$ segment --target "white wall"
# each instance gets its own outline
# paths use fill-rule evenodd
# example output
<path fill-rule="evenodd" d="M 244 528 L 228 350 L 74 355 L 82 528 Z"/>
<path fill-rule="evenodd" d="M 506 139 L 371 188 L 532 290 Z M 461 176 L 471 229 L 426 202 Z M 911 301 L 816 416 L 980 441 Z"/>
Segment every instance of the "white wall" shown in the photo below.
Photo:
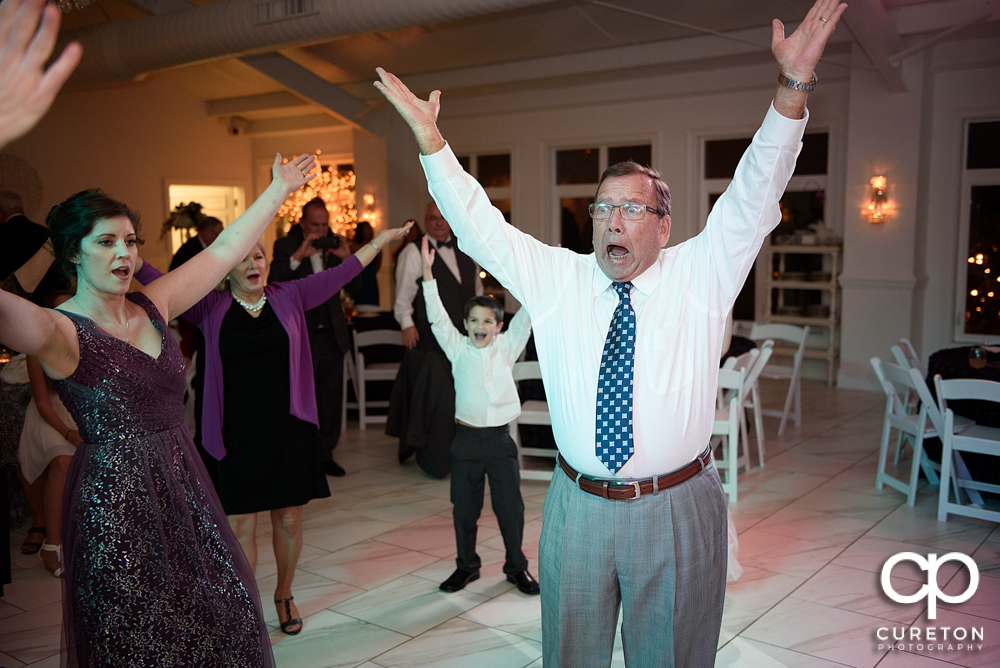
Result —
<path fill-rule="evenodd" d="M 126 202 L 142 216 L 145 245 L 139 253 L 163 271 L 170 263 L 169 237 L 159 240 L 160 228 L 169 211 L 166 183 L 235 185 L 243 187 L 248 195 L 252 193 L 250 140 L 243 136 L 233 137 L 215 119 L 207 116 L 201 101 L 152 78 L 142 83 L 113 89 L 60 94 L 50 112 L 32 132 L 5 150 L 29 162 L 40 174 L 44 188 L 40 219 L 53 206 L 72 194 L 88 188 L 102 188 L 110 195 Z"/>

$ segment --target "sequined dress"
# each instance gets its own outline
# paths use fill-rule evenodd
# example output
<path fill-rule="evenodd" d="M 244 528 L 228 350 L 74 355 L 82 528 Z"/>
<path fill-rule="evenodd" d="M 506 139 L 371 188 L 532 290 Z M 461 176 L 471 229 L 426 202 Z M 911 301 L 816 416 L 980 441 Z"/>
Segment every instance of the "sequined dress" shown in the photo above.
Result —
<path fill-rule="evenodd" d="M 78 425 L 84 441 L 74 455 L 65 487 L 62 533 L 64 555 L 63 606 L 64 666 L 135 666 L 272 667 L 274 663 L 254 579 L 183 421 L 184 359 L 172 336 L 164 335 L 161 354 L 155 359 L 125 342 L 110 336 L 86 317 L 64 312 L 74 323 L 80 340 L 80 362 L 74 374 L 53 384 Z M 159 312 L 144 295 L 135 292 L 127 297 L 144 308 L 161 334 L 166 330 Z"/>

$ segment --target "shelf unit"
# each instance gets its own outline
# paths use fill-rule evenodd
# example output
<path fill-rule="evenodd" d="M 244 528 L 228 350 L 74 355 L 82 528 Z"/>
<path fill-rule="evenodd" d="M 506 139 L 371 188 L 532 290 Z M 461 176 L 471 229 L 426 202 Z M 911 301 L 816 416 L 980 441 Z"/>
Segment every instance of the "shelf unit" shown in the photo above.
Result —
<path fill-rule="evenodd" d="M 789 324 L 799 326 L 809 326 L 812 331 L 825 330 L 827 334 L 827 344 L 825 348 L 807 347 L 804 354 L 806 359 L 826 360 L 828 369 L 827 374 L 828 385 L 833 385 L 839 360 L 839 329 L 841 314 L 841 298 L 838 280 L 841 269 L 842 245 L 811 246 L 807 245 L 770 245 L 765 248 L 767 269 L 765 322 Z M 785 307 L 785 290 L 816 291 L 830 296 L 820 299 L 823 305 L 829 305 L 829 315 L 820 317 L 812 317 L 801 315 L 780 315 L 775 313 L 775 309 Z M 822 255 L 822 273 L 829 273 L 829 281 L 785 280 L 785 260 L 788 255 Z M 795 351 L 791 348 L 785 349 L 776 345 L 775 354 L 793 355 Z M 774 270 L 774 257 L 778 257 L 778 270 Z M 777 302 L 773 297 L 777 293 Z"/>

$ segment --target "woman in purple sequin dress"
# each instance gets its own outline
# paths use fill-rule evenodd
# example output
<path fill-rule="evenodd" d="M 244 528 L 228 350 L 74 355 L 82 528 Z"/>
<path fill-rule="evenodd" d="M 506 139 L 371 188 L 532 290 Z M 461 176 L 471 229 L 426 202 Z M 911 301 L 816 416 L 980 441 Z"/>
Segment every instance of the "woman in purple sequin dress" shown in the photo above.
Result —
<path fill-rule="evenodd" d="M 288 194 L 308 181 L 315 159 L 303 155 L 282 165 L 279 155 L 273 167 L 274 180 L 262 196 L 203 253 L 136 293 L 127 294 L 137 257 L 136 215 L 98 190 L 79 193 L 53 209 L 48 218 L 58 262 L 77 276 L 77 294 L 57 311 L 42 309 L 8 293 L 0 293 L 0 340 L 40 358 L 57 391 L 79 427 L 84 441 L 76 450 L 67 478 L 63 516 L 63 666 L 274 666 L 254 579 L 186 428 L 183 414 L 184 360 L 165 323 L 201 299 L 249 252 Z"/>

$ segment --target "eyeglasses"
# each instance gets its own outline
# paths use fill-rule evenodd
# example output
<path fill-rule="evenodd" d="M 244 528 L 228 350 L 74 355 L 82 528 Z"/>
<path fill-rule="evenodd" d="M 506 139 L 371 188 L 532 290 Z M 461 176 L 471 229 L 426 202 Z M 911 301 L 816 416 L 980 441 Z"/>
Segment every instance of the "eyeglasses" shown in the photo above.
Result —
<path fill-rule="evenodd" d="M 618 205 L 614 205 L 606 203 L 594 203 L 589 205 L 588 210 L 590 215 L 594 220 L 601 221 L 609 220 L 613 215 L 615 208 L 620 209 L 620 214 L 623 219 L 627 221 L 636 222 L 643 220 L 646 214 L 647 210 L 657 215 L 660 215 L 657 210 L 642 204 L 632 203 L 627 203 Z"/>

